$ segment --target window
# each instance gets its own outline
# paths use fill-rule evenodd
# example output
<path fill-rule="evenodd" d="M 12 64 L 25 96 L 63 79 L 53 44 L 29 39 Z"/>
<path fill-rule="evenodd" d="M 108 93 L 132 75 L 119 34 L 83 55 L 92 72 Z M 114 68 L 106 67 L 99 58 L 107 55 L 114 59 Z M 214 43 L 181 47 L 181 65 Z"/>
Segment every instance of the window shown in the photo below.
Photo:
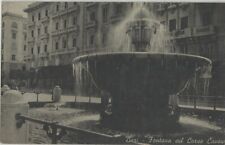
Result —
<path fill-rule="evenodd" d="M 48 28 L 49 27 L 45 26 L 44 31 L 46 33 L 48 33 Z"/>
<path fill-rule="evenodd" d="M 4 49 L 4 43 L 2 41 L 2 49 Z"/>
<path fill-rule="evenodd" d="M 67 26 L 67 22 L 68 21 L 64 20 L 64 28 L 68 27 Z"/>
<path fill-rule="evenodd" d="M 16 39 L 16 32 L 12 32 L 12 39 Z"/>
<path fill-rule="evenodd" d="M 103 8 L 102 12 L 103 16 L 103 22 L 107 22 L 108 16 L 108 5 L 104 7 Z"/>
<path fill-rule="evenodd" d="M 203 12 L 202 19 L 202 24 L 203 26 L 207 26 L 207 25 L 211 24 L 212 16 L 213 15 L 209 12 L 205 12 L 204 14 Z"/>
<path fill-rule="evenodd" d="M 24 72 L 26 70 L 26 66 L 23 66 L 22 69 Z"/>
<path fill-rule="evenodd" d="M 32 47 L 31 49 L 31 54 L 35 53 L 34 52 L 34 49 Z"/>
<path fill-rule="evenodd" d="M 32 14 L 32 22 L 34 22 L 34 16 Z"/>
<path fill-rule="evenodd" d="M 23 29 L 26 30 L 27 28 L 26 24 L 23 24 Z"/>
<path fill-rule="evenodd" d="M 68 8 L 68 4 L 69 3 L 65 2 L 64 7 L 66 10 Z"/>
<path fill-rule="evenodd" d="M 74 38 L 73 41 L 73 47 L 76 47 L 76 38 Z"/>
<path fill-rule="evenodd" d="M 186 17 L 182 17 L 181 20 L 181 29 L 184 29 L 188 27 L 188 16 L 184 16 Z"/>
<path fill-rule="evenodd" d="M 34 31 L 32 29 L 31 33 L 31 37 L 34 37 Z"/>
<path fill-rule="evenodd" d="M 1 60 L 4 60 L 3 55 L 4 57 L 3 53 L 1 56 Z"/>
<path fill-rule="evenodd" d="M 55 45 L 55 49 L 58 50 L 58 42 L 56 42 Z"/>
<path fill-rule="evenodd" d="M 77 23 L 77 16 L 73 17 L 73 25 L 76 25 Z"/>
<path fill-rule="evenodd" d="M 24 51 L 26 51 L 26 45 L 24 45 Z"/>
<path fill-rule="evenodd" d="M 176 30 L 176 19 L 173 19 L 169 21 L 169 31 L 173 31 Z"/>
<path fill-rule="evenodd" d="M 3 21 L 2 26 L 4 29 L 5 24 Z"/>
<path fill-rule="evenodd" d="M 4 31 L 2 31 L 2 39 L 4 39 Z"/>
<path fill-rule="evenodd" d="M 59 11 L 59 4 L 57 4 L 56 7 L 56 11 Z"/>
<path fill-rule="evenodd" d="M 48 17 L 48 10 L 45 11 L 45 16 Z"/>
<path fill-rule="evenodd" d="M 181 49 L 180 47 L 181 51 L 181 53 L 183 53 L 187 54 L 188 52 L 188 50 L 187 45 L 181 45 Z"/>
<path fill-rule="evenodd" d="M 38 55 L 40 52 L 40 46 L 37 47 Z"/>
<path fill-rule="evenodd" d="M 95 16 L 95 12 L 91 12 L 90 15 L 90 21 L 95 21 L 96 20 Z"/>
<path fill-rule="evenodd" d="M 44 48 L 44 52 L 47 52 L 47 45 L 45 45 Z"/>
<path fill-rule="evenodd" d="M 116 5 L 115 3 L 115 14 L 121 14 L 122 12 L 122 4 L 121 3 L 117 3 Z"/>
<path fill-rule="evenodd" d="M 38 20 L 42 19 L 41 18 L 41 13 L 38 13 Z"/>
<path fill-rule="evenodd" d="M 12 24 L 12 28 L 17 28 L 18 27 L 16 22 L 13 22 Z"/>
<path fill-rule="evenodd" d="M 91 35 L 90 38 L 90 43 L 89 41 L 90 46 L 93 46 L 94 42 L 94 35 Z"/>
<path fill-rule="evenodd" d="M 38 28 L 38 37 L 40 34 L 40 28 Z"/>
<path fill-rule="evenodd" d="M 27 38 L 27 34 L 25 33 L 24 33 L 24 40 L 25 42 Z"/>
<path fill-rule="evenodd" d="M 12 55 L 12 58 L 11 58 L 14 62 L 16 59 L 16 55 Z"/>
<path fill-rule="evenodd" d="M 102 44 L 105 45 L 106 45 L 106 43 L 107 35 L 104 33 L 103 32 L 102 39 Z"/>
<path fill-rule="evenodd" d="M 55 26 L 56 30 L 58 30 L 59 24 L 60 23 L 56 22 L 56 28 Z"/>
<path fill-rule="evenodd" d="M 165 26 L 165 21 L 161 21 L 160 23 L 164 26 Z"/>
<path fill-rule="evenodd" d="M 63 44 L 62 42 L 63 46 L 61 47 L 66 48 L 66 41 L 67 40 L 63 39 Z"/>
<path fill-rule="evenodd" d="M 17 50 L 17 46 L 18 46 L 16 42 L 12 42 L 11 47 L 12 50 Z"/>
<path fill-rule="evenodd" d="M 76 5 L 77 3 L 78 2 L 73 2 L 73 5 Z"/>

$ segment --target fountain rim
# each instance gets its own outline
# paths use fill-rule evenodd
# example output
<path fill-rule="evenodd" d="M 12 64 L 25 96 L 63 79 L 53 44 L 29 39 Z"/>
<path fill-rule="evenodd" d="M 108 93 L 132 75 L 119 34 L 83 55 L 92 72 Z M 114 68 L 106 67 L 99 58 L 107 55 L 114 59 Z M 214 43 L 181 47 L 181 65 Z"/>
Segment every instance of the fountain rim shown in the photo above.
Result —
<path fill-rule="evenodd" d="M 198 58 L 206 61 L 210 64 L 208 65 L 212 65 L 212 61 L 208 58 L 202 56 L 189 54 L 175 53 L 167 53 L 151 52 L 99 52 L 95 53 L 87 54 L 75 57 L 72 61 L 72 63 L 74 63 L 84 59 L 91 58 L 99 56 L 116 55 L 120 54 L 122 55 L 126 54 L 133 55 L 152 55 L 169 56 L 182 56 L 194 58 Z"/>

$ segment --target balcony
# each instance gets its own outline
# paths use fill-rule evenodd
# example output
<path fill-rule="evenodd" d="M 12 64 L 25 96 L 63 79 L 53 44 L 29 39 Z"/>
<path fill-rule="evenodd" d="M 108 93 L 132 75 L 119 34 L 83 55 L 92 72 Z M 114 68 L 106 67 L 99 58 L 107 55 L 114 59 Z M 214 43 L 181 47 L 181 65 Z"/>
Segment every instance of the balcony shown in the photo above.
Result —
<path fill-rule="evenodd" d="M 71 26 L 67 28 L 53 31 L 52 34 L 52 36 L 55 36 L 68 33 L 73 32 L 78 32 L 79 30 L 79 26 L 77 25 L 73 26 Z"/>
<path fill-rule="evenodd" d="M 186 7 L 190 5 L 190 3 L 186 2 L 183 2 L 179 3 L 179 6 L 184 7 Z"/>
<path fill-rule="evenodd" d="M 74 12 L 75 11 L 79 11 L 80 9 L 79 5 L 74 5 L 74 6 L 67 9 L 65 9 L 61 11 L 55 12 L 52 16 L 53 19 L 67 14 L 70 13 Z"/>
<path fill-rule="evenodd" d="M 87 22 L 86 27 L 86 28 L 97 27 L 97 21 L 96 20 L 94 21 Z"/>
<path fill-rule="evenodd" d="M 50 55 L 49 54 L 48 52 L 42 52 L 44 53 L 40 53 L 39 56 L 41 58 L 46 58 Z"/>
<path fill-rule="evenodd" d="M 161 12 L 165 10 L 165 5 L 160 5 L 157 9 L 158 12 Z"/>
<path fill-rule="evenodd" d="M 28 22 L 27 26 L 30 27 L 34 27 L 35 26 L 35 22 Z"/>
<path fill-rule="evenodd" d="M 87 2 L 86 5 L 86 7 L 90 7 L 96 5 L 98 3 L 94 2 Z"/>
<path fill-rule="evenodd" d="M 35 56 L 33 54 L 29 54 L 29 55 L 24 56 L 24 60 L 34 60 Z"/>
<path fill-rule="evenodd" d="M 112 23 L 116 22 L 121 21 L 124 16 L 124 14 L 120 13 L 122 14 L 115 14 L 111 16 L 111 21 Z"/>
<path fill-rule="evenodd" d="M 194 28 L 194 32 L 193 30 L 194 36 L 200 36 L 211 35 L 215 33 L 215 27 L 211 25 L 207 26 L 203 26 Z"/>
<path fill-rule="evenodd" d="M 50 20 L 48 16 L 46 16 L 42 18 L 41 21 L 42 23 L 49 22 L 49 20 Z"/>
<path fill-rule="evenodd" d="M 175 4 L 170 4 L 168 7 L 168 9 L 173 9 L 177 7 L 177 5 Z"/>
<path fill-rule="evenodd" d="M 52 31 L 52 36 L 60 35 L 59 34 L 59 30 L 54 30 L 56 31 Z"/>
<path fill-rule="evenodd" d="M 61 50 L 53 51 L 52 51 L 50 55 L 52 56 L 57 55 L 69 54 L 77 52 L 77 50 L 75 49 L 59 49 Z"/>
<path fill-rule="evenodd" d="M 190 28 L 184 28 L 186 29 L 178 30 L 174 31 L 169 34 L 175 39 L 183 38 L 190 37 L 191 37 L 192 33 L 192 29 Z"/>
<path fill-rule="evenodd" d="M 74 5 L 74 6 L 69 8 L 68 10 L 68 14 L 69 13 L 76 11 L 79 11 L 80 9 L 79 5 Z"/>
<path fill-rule="evenodd" d="M 41 40 L 46 39 L 50 38 L 49 37 L 49 34 L 47 33 L 41 35 Z"/>
<path fill-rule="evenodd" d="M 79 30 L 79 26 L 77 25 L 73 26 L 71 26 L 67 28 L 68 32 L 76 32 L 74 31 L 78 32 Z"/>
<path fill-rule="evenodd" d="M 28 43 L 34 43 L 35 40 L 34 37 L 29 37 L 28 39 Z"/>

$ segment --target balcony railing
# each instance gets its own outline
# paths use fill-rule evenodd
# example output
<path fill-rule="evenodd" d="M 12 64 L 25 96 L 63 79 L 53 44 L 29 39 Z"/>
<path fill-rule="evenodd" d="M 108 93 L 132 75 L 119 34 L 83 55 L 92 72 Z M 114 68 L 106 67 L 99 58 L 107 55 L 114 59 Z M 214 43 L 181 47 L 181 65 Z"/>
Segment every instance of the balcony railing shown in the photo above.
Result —
<path fill-rule="evenodd" d="M 186 29 L 178 30 L 174 31 L 169 34 L 174 38 L 180 38 L 191 37 L 192 33 L 192 29 L 190 28 L 184 28 Z"/>
<path fill-rule="evenodd" d="M 24 57 L 25 60 L 31 59 L 29 60 L 32 60 L 36 57 L 32 54 L 30 54 L 25 56 Z"/>
<path fill-rule="evenodd" d="M 95 20 L 96 21 L 91 21 L 86 24 L 86 28 L 95 27 L 97 26 L 97 21 Z"/>
<path fill-rule="evenodd" d="M 168 9 L 173 9 L 177 7 L 177 5 L 175 4 L 170 4 L 168 7 Z"/>
<path fill-rule="evenodd" d="M 39 56 L 39 57 L 44 58 L 48 57 L 49 55 L 49 53 L 47 52 L 42 52 L 44 53 L 40 53 Z"/>
<path fill-rule="evenodd" d="M 86 4 L 86 8 L 87 7 L 93 6 L 98 3 L 95 2 L 87 2 Z"/>
<path fill-rule="evenodd" d="M 63 29 L 56 30 L 52 32 L 53 37 L 54 36 L 68 33 L 77 31 L 78 33 L 79 29 L 79 26 L 77 25 L 73 25 L 75 26 L 71 26 L 67 28 Z"/>
<path fill-rule="evenodd" d="M 41 39 L 48 39 L 49 38 L 49 34 L 47 33 L 41 35 Z"/>
<path fill-rule="evenodd" d="M 194 36 L 211 35 L 215 33 L 215 27 L 211 25 L 207 26 L 203 26 L 194 28 L 194 32 L 193 30 Z"/>
<path fill-rule="evenodd" d="M 42 18 L 41 21 L 43 23 L 49 21 L 51 19 L 47 16 L 46 16 Z"/>
<path fill-rule="evenodd" d="M 79 30 L 79 26 L 77 25 L 73 26 L 71 26 L 67 28 L 68 32 L 80 31 Z"/>
<path fill-rule="evenodd" d="M 66 14 L 71 13 L 75 11 L 79 11 L 80 9 L 79 5 L 74 5 L 74 6 L 67 9 L 65 9 L 61 11 L 55 12 L 52 16 L 53 19 L 58 17 L 61 16 L 65 15 Z"/>
<path fill-rule="evenodd" d="M 35 41 L 34 37 L 29 37 L 28 42 L 29 43 L 33 43 Z"/>
<path fill-rule="evenodd" d="M 52 51 L 50 55 L 57 55 L 68 54 L 77 52 L 77 50 L 75 49 L 59 49 L 61 50 L 53 51 Z"/>
<path fill-rule="evenodd" d="M 121 21 L 121 20 L 124 16 L 124 14 L 115 14 L 111 16 L 111 22 L 114 22 Z"/>
<path fill-rule="evenodd" d="M 158 10 L 160 12 L 165 10 L 165 5 L 161 5 L 157 8 L 157 12 Z"/>
<path fill-rule="evenodd" d="M 35 26 L 35 22 L 28 22 L 27 26 L 30 27 L 31 27 Z"/>

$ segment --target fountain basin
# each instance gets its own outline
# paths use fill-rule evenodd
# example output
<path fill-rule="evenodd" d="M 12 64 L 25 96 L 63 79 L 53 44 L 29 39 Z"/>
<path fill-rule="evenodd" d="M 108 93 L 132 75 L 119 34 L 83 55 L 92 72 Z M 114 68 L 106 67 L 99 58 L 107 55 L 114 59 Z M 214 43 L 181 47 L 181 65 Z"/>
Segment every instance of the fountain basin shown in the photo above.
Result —
<path fill-rule="evenodd" d="M 94 94 L 102 90 L 108 92 L 112 98 L 112 113 L 111 117 L 112 125 L 129 129 L 131 128 L 144 130 L 158 125 L 163 128 L 163 124 L 168 124 L 167 120 L 169 119 L 168 112 L 169 112 L 168 105 L 168 99 L 170 94 L 174 94 L 181 90 L 189 79 L 193 77 L 196 71 L 211 66 L 211 61 L 208 59 L 203 57 L 192 55 L 169 53 L 157 53 L 139 52 L 119 53 L 113 52 L 115 53 L 100 53 L 81 56 L 74 59 L 73 62 L 75 81 L 75 86 L 76 92 L 80 95 Z"/>

